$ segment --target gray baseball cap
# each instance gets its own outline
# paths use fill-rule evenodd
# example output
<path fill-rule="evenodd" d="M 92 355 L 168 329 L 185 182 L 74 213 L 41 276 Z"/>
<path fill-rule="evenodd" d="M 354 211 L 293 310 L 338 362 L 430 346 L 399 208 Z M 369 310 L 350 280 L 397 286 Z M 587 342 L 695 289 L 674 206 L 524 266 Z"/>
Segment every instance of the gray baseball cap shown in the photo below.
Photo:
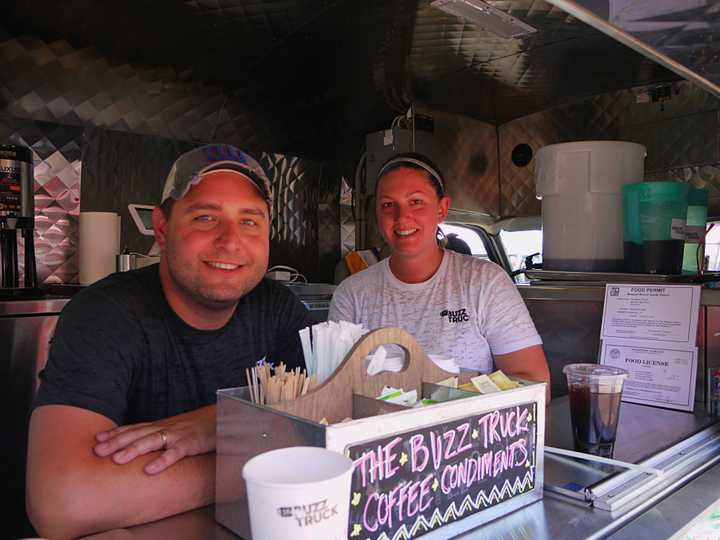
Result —
<path fill-rule="evenodd" d="M 212 144 L 199 147 L 182 154 L 174 163 L 167 177 L 163 191 L 161 203 L 170 198 L 177 200 L 185 196 L 191 187 L 199 183 L 204 175 L 213 171 L 226 170 L 240 173 L 252 182 L 266 201 L 271 210 L 273 201 L 271 184 L 261 165 L 250 155 L 230 145 L 222 144 Z"/>

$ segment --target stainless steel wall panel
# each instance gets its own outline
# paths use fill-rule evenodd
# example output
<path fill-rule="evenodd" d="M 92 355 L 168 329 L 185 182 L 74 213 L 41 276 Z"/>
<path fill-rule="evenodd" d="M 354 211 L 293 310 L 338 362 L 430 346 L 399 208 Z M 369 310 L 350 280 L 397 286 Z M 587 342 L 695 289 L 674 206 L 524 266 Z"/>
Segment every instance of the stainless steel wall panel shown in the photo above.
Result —
<path fill-rule="evenodd" d="M 553 397 L 567 394 L 566 378 L 561 369 L 569 363 L 596 363 L 598 356 L 603 302 L 581 302 L 557 300 L 534 300 L 526 299 L 525 301 L 534 323 L 543 341 L 543 346 L 550 370 L 551 378 L 551 389 Z"/>
<path fill-rule="evenodd" d="M 356 248 L 355 242 L 356 236 L 356 229 L 352 205 L 353 203 L 353 191 L 348 183 L 346 178 L 341 178 L 340 195 L 340 251 L 338 258 L 343 257 Z"/>
<path fill-rule="evenodd" d="M 166 177 L 174 161 L 180 154 L 193 148 L 196 144 L 159 137 L 89 127 L 84 133 L 83 152 L 83 179 L 81 197 L 81 211 L 116 212 L 121 218 L 121 249 L 127 248 L 134 252 L 147 253 L 153 245 L 154 238 L 140 234 L 127 209 L 129 203 L 154 205 L 159 202 Z M 77 242 L 77 234 L 72 240 Z"/>
<path fill-rule="evenodd" d="M 273 220 L 271 228 L 271 266 L 279 264 L 295 267 L 310 280 L 314 279 L 318 271 L 319 252 L 318 247 L 318 203 L 319 195 L 314 187 L 319 183 L 322 170 L 320 164 L 291 156 L 263 153 L 259 158 L 260 162 L 266 170 L 272 182 L 274 191 Z"/>
<path fill-rule="evenodd" d="M 317 271 L 316 269 L 314 280 L 325 283 L 333 283 L 335 266 L 340 259 L 340 248 L 341 244 L 340 231 L 340 207 L 336 201 L 320 202 L 317 209 L 318 217 L 318 235 L 317 239 L 318 259 Z"/>
<path fill-rule="evenodd" d="M 141 236 L 126 210 L 129 203 L 155 204 L 159 201 L 166 176 L 174 160 L 182 153 L 194 147 L 193 143 L 158 137 L 98 129 L 86 129 L 83 150 L 83 172 L 82 211 L 112 211 L 122 216 L 121 246 L 145 254 L 153 244 L 153 237 Z M 257 157 L 267 172 L 274 189 L 273 220 L 271 226 L 271 264 L 282 264 L 296 267 L 310 279 L 317 279 L 319 250 L 318 245 L 318 212 L 319 184 L 322 168 L 318 163 L 280 154 L 258 153 Z M 70 230 L 69 242 L 76 243 L 76 230 Z M 335 217 L 333 234 L 338 235 L 339 226 Z M 336 257 L 338 240 L 334 241 L 332 251 Z"/>

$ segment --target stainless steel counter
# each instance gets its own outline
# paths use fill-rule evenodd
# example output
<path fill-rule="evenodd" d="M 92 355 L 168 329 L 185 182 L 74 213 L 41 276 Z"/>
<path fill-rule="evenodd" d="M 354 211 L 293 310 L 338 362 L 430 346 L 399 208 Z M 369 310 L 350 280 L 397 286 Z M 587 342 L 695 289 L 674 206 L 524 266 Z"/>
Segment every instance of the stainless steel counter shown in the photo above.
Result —
<path fill-rule="evenodd" d="M 614 540 L 659 540 L 668 538 L 720 497 L 720 465 L 716 465 L 703 474 L 678 489 L 651 508 L 639 508 L 634 512 L 614 521 L 608 516 L 597 516 L 588 507 L 571 504 L 548 495 L 543 500 L 508 515 L 488 525 L 457 537 L 464 540 L 575 540 L 608 538 Z M 115 530 L 91 536 L 85 540 L 154 540 L 158 538 L 172 538 L 176 540 L 236 540 L 240 538 L 215 522 L 213 507 L 206 507 L 160 521 L 122 530 Z"/>
<path fill-rule="evenodd" d="M 29 413 L 35 396 L 39 372 L 45 366 L 50 342 L 60 312 L 69 300 L 58 296 L 48 296 L 37 300 L 22 300 L 0 301 L 0 343 L 5 354 L 0 355 L 3 362 L 3 367 L 8 375 L 9 432 L 2 450 L 4 463 L 8 464 L 9 477 L 6 481 L 10 491 L 10 502 L 6 510 L 10 520 L 5 525 L 5 530 L 9 537 L 24 537 L 34 534 L 25 516 L 24 498 L 26 445 Z"/>
<path fill-rule="evenodd" d="M 625 508 L 612 512 L 593 508 L 590 503 L 558 496 L 546 491 L 543 499 L 472 531 L 456 537 L 469 540 L 575 540 L 609 538 L 616 540 L 662 539 L 670 536 L 696 517 L 720 496 L 720 465 L 714 464 L 720 460 L 720 440 L 716 447 L 711 448 L 704 458 L 698 457 L 700 463 L 669 473 Z M 648 453 L 662 449 L 673 440 L 684 438 L 716 424 L 716 420 L 705 417 L 701 412 L 689 414 L 622 403 L 617 457 L 635 461 L 646 459 Z M 239 538 L 214 521 L 212 506 L 154 523 L 93 536 L 92 540 L 112 540 L 118 538 L 148 539 L 171 537 L 180 540 L 213 539 L 230 540 Z M 548 410 L 548 439 L 555 445 L 568 445 L 569 428 L 567 398 L 552 401 Z"/>
<path fill-rule="evenodd" d="M 0 317 L 6 317 L 45 314 L 59 314 L 70 299 L 63 297 L 49 295 L 40 299 L 24 300 L 0 301 Z"/>

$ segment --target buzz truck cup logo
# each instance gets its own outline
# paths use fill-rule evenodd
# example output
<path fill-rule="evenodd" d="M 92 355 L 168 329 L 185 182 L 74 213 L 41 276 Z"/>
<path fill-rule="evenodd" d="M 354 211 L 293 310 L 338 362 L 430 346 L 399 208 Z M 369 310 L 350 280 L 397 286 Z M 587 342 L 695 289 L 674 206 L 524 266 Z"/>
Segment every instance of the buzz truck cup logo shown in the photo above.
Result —
<path fill-rule="evenodd" d="M 277 508 L 278 514 L 284 518 L 288 517 L 294 519 L 300 528 L 306 527 L 318 524 L 338 514 L 337 505 L 331 506 L 327 505 L 327 498 L 313 503 L 297 505 L 290 507 L 281 507 Z"/>

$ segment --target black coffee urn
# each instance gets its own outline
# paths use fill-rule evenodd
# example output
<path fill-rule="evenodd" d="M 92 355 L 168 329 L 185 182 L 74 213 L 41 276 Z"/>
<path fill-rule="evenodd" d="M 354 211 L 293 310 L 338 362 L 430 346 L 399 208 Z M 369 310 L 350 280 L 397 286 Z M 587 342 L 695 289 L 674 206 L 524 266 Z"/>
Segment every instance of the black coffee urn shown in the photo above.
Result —
<path fill-rule="evenodd" d="M 38 289 L 34 243 L 34 183 L 32 151 L 27 147 L 8 145 L 0 145 L 0 266 L 1 278 L 0 296 L 20 296 L 24 293 L 35 293 Z M 18 264 L 18 231 L 23 239 L 24 255 L 24 273 L 23 283 L 21 287 Z"/>

